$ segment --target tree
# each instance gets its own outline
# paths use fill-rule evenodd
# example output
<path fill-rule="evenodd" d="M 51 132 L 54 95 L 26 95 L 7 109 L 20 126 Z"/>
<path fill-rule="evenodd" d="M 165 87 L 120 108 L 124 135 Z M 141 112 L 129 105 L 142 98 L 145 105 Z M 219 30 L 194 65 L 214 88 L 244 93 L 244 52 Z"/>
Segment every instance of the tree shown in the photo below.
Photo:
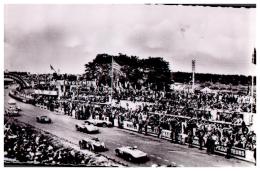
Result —
<path fill-rule="evenodd" d="M 154 89 L 162 90 L 164 89 L 168 90 L 171 82 L 171 74 L 169 68 L 169 63 L 163 60 L 163 58 L 159 57 L 153 58 L 155 57 L 150 57 L 147 59 L 140 59 L 136 56 L 128 56 L 125 54 L 118 53 L 120 54 L 118 56 L 114 56 L 106 54 L 98 54 L 94 60 L 85 65 L 85 77 L 90 80 L 97 79 L 99 83 L 106 84 L 111 81 L 110 75 L 112 58 L 121 66 L 121 70 L 126 76 L 120 76 L 120 81 L 124 82 L 129 81 L 132 86 L 136 86 L 140 88 L 142 85 L 146 85 L 151 84 Z"/>

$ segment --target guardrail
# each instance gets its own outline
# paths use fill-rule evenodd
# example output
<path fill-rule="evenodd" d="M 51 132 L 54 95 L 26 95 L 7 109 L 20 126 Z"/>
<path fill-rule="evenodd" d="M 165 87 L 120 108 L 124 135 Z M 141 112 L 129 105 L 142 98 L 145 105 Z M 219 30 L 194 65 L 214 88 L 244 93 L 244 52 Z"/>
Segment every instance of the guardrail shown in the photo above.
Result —
<path fill-rule="evenodd" d="M 58 114 L 65 114 L 64 109 L 63 111 L 63 107 L 62 109 L 60 108 L 55 108 L 53 112 L 57 113 Z M 35 106 L 40 108 L 43 109 L 48 110 L 47 106 L 43 105 L 37 103 L 36 105 L 35 103 Z"/>

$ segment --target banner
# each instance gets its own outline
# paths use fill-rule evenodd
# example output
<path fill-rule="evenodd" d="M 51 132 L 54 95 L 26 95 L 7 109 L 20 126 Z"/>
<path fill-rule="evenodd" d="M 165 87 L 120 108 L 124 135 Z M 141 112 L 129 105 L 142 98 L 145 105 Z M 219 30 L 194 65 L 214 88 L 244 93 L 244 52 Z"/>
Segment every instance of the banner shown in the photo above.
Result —
<path fill-rule="evenodd" d="M 57 91 L 41 90 L 34 90 L 34 94 L 45 95 L 51 95 L 55 96 L 58 95 Z"/>
<path fill-rule="evenodd" d="M 246 153 L 244 149 L 242 149 L 232 148 L 231 150 L 231 154 L 235 156 L 241 157 L 245 158 L 246 157 Z M 226 153 L 227 151 L 227 147 L 221 146 L 216 146 L 215 150 L 221 152 Z"/>

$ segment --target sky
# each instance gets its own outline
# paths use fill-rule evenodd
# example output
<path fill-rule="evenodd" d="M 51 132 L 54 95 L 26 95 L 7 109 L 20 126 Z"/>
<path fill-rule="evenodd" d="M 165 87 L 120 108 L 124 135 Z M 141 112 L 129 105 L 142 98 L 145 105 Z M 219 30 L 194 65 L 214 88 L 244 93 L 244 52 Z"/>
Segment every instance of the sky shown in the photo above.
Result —
<path fill-rule="evenodd" d="M 253 50 L 255 46 L 256 28 L 255 24 L 256 20 L 256 9 L 189 6 L 142 5 L 60 5 L 15 5 L 4 5 L 4 68 L 10 71 L 25 71 L 35 73 L 42 73 L 51 72 L 50 65 L 62 73 L 80 74 L 84 73 L 84 65 L 94 59 L 97 54 L 104 53 L 115 55 L 120 53 L 137 56 L 141 58 L 154 57 L 162 57 L 170 64 L 170 68 L 173 72 L 178 71 L 191 72 L 191 63 L 192 59 L 196 59 L 196 72 L 205 73 L 228 74 L 240 74 L 249 75 L 255 73 L 255 67 L 251 62 Z"/>

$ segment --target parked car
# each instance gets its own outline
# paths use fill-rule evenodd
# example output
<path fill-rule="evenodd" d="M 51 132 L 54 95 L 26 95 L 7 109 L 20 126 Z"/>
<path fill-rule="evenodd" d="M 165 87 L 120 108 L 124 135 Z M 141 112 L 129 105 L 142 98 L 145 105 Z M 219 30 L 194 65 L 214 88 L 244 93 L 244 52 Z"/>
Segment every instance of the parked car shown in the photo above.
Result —
<path fill-rule="evenodd" d="M 52 122 L 51 118 L 50 118 L 47 116 L 37 116 L 36 119 L 37 122 L 42 123 L 51 123 Z"/>
<path fill-rule="evenodd" d="M 111 123 L 108 119 L 108 117 L 102 120 L 98 119 L 90 119 L 85 121 L 85 123 L 90 123 L 96 126 L 101 127 L 112 127 L 113 126 L 112 121 Z"/>
<path fill-rule="evenodd" d="M 128 146 L 122 146 L 124 147 L 116 148 L 115 151 L 116 155 L 120 157 L 129 160 L 127 161 L 136 162 L 144 162 L 148 160 L 148 155 L 142 151 L 137 149 L 137 148 L 135 145 L 134 147 Z"/>
<path fill-rule="evenodd" d="M 95 138 L 85 138 L 79 141 L 79 145 L 81 149 L 88 149 L 95 152 L 106 151 L 105 143 L 100 141 L 98 138 L 94 137 Z"/>
<path fill-rule="evenodd" d="M 77 131 L 79 131 L 87 133 L 98 133 L 99 131 L 99 129 L 97 127 L 90 123 L 79 123 L 81 124 L 76 124 L 75 126 Z"/>

